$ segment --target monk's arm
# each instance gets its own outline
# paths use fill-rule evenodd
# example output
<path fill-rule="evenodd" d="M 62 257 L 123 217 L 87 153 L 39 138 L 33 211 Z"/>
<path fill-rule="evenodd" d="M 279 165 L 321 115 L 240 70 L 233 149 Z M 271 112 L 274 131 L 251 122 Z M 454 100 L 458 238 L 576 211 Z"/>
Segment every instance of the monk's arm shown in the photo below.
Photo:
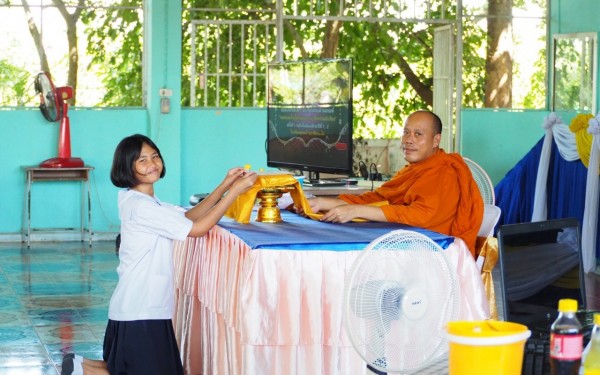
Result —
<path fill-rule="evenodd" d="M 307 200 L 313 212 L 318 213 L 316 212 L 321 212 L 328 211 L 338 206 L 348 204 L 342 200 L 337 198 L 325 197 L 314 197 Z"/>
<path fill-rule="evenodd" d="M 404 205 L 391 205 L 382 207 L 382 211 L 388 221 L 402 223 L 422 227 L 431 228 L 445 223 L 449 225 L 454 218 L 456 212 L 460 194 L 459 187 L 455 173 L 448 169 L 439 173 L 428 175 L 422 175 L 411 187 L 407 193 Z"/>
<path fill-rule="evenodd" d="M 348 204 L 344 202 L 344 204 L 331 209 L 325 213 L 321 219 L 321 221 L 334 222 L 347 222 L 357 218 L 365 219 L 370 221 L 381 222 L 386 222 L 388 221 L 383 212 L 381 207 L 371 206 L 360 204 Z"/>
<path fill-rule="evenodd" d="M 358 204 L 368 204 L 385 201 L 386 199 L 376 191 L 370 191 L 358 195 L 346 194 L 342 194 L 337 197 L 347 203 Z"/>

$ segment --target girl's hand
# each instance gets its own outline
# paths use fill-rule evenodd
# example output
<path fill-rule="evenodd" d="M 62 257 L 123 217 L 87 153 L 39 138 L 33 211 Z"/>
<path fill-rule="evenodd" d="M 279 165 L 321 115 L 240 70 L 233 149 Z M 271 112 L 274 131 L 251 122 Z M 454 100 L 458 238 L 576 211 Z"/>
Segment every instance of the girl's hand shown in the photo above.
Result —
<path fill-rule="evenodd" d="M 222 183 L 222 184 L 227 190 L 231 187 L 234 182 L 243 176 L 248 172 L 244 169 L 240 167 L 237 167 L 230 169 L 227 173 Z"/>
<path fill-rule="evenodd" d="M 245 171 L 244 170 L 244 174 L 236 180 L 234 182 L 230 189 L 230 193 L 236 196 L 241 194 L 249 190 L 254 184 L 258 176 L 255 172 Z"/>

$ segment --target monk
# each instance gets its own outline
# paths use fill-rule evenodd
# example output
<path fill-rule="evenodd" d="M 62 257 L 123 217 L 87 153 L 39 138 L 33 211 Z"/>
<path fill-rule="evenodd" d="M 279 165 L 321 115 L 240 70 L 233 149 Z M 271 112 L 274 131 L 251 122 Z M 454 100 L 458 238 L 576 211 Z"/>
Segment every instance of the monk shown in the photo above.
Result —
<path fill-rule="evenodd" d="M 438 116 L 429 111 L 421 110 L 409 115 L 405 121 L 402 142 L 403 155 L 409 164 L 398 172 L 394 177 L 373 191 L 358 195 L 343 194 L 336 198 L 320 197 L 310 198 L 309 203 L 313 212 L 325 212 L 320 221 L 344 223 L 359 218 L 371 221 L 401 223 L 423 228 L 460 238 L 464 241 L 473 255 L 475 255 L 475 242 L 483 217 L 483 201 L 478 188 L 467 165 L 459 154 L 446 152 L 438 147 L 441 139 L 442 123 Z M 388 205 L 372 205 L 386 200 Z"/>

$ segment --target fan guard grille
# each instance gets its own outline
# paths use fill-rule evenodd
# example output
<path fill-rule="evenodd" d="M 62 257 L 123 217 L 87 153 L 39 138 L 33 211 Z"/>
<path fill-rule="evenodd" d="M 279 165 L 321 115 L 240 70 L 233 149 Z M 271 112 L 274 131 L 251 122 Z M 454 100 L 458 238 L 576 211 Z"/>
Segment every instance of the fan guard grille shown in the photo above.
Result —
<path fill-rule="evenodd" d="M 478 187 L 485 205 L 488 204 L 495 205 L 495 193 L 493 184 L 489 176 L 485 170 L 478 164 L 472 160 L 467 158 L 463 158 L 469 168 L 474 179 Z"/>
<path fill-rule="evenodd" d="M 368 363 L 379 370 L 403 373 L 410 373 L 426 367 L 448 350 L 445 327 L 447 322 L 456 318 L 458 310 L 458 289 L 454 270 L 445 251 L 429 238 L 419 233 L 405 230 L 398 230 L 377 238 L 358 256 L 351 269 L 346 282 L 345 297 L 345 320 L 346 331 L 359 355 Z"/>

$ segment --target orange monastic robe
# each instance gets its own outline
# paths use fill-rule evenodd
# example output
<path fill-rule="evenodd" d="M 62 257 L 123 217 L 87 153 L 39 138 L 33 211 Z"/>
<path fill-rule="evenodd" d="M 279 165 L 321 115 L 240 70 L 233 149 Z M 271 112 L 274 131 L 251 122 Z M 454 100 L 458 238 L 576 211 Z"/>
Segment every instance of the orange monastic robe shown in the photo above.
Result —
<path fill-rule="evenodd" d="M 473 255 L 475 255 L 475 244 L 477 235 L 483 219 L 483 201 L 478 188 L 467 165 L 459 154 L 447 153 L 440 149 L 432 156 L 420 162 L 411 164 L 403 168 L 390 180 L 374 191 L 365 193 L 357 196 L 346 194 L 340 195 L 339 198 L 349 203 L 364 204 L 387 200 L 389 205 L 381 207 L 388 222 L 396 222 L 424 228 L 441 233 L 461 238 L 466 244 Z"/>

